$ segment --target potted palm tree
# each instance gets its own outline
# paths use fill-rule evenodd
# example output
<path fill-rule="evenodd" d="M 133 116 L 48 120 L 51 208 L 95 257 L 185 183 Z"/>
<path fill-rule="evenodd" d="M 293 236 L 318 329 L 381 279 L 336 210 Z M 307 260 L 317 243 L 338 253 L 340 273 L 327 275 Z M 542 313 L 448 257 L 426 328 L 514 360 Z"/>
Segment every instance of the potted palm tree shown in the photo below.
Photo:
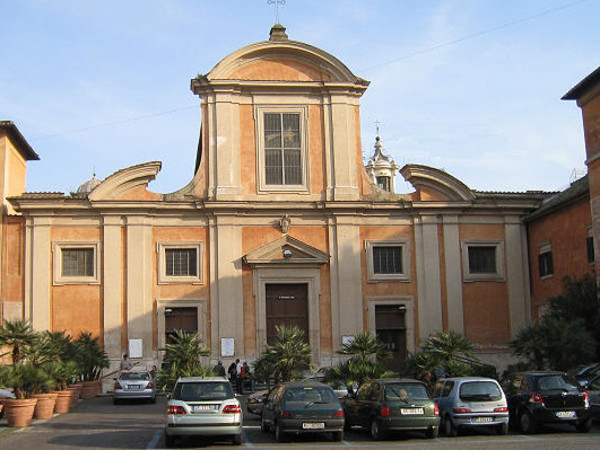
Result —
<path fill-rule="evenodd" d="M 87 332 L 82 332 L 74 342 L 74 346 L 76 351 L 76 361 L 78 365 L 80 377 L 82 381 L 83 386 L 81 394 L 81 398 L 92 398 L 98 395 L 100 388 L 102 370 L 109 366 L 108 358 L 101 345 L 97 337 L 92 337 L 91 333 Z"/>
<path fill-rule="evenodd" d="M 12 387 L 15 398 L 3 400 L 8 426 L 19 427 L 28 426 L 32 419 L 37 399 L 31 397 L 36 387 L 44 376 L 43 372 L 28 361 L 27 356 L 36 340 L 36 334 L 29 323 L 23 320 L 6 320 L 0 327 L 0 347 L 8 347 L 11 364 L 3 369 L 3 377 L 7 386 Z"/>

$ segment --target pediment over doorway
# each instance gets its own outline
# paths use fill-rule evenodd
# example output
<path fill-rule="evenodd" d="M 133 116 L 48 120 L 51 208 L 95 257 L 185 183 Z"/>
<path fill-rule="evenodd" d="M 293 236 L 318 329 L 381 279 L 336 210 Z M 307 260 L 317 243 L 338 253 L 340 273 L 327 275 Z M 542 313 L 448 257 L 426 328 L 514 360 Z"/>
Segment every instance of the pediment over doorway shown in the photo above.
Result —
<path fill-rule="evenodd" d="M 244 261 L 252 267 L 263 266 L 285 265 L 294 266 L 320 266 L 329 262 L 329 255 L 295 238 L 286 235 L 264 246 L 250 252 L 243 257 Z"/>

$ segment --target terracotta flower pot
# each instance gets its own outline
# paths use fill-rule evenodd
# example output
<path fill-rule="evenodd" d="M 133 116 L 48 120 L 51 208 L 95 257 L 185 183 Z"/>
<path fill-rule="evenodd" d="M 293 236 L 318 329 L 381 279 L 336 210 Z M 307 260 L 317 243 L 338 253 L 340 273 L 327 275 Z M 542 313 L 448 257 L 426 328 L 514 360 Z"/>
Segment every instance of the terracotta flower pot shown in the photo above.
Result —
<path fill-rule="evenodd" d="M 72 390 L 74 392 L 72 397 L 71 400 L 71 405 L 72 405 L 76 404 L 80 397 L 80 395 L 83 387 L 84 386 L 80 383 L 77 384 L 69 385 L 68 390 Z"/>
<path fill-rule="evenodd" d="M 34 394 L 33 397 L 38 399 L 34 412 L 34 417 L 37 419 L 49 419 L 53 417 L 57 395 L 58 395 L 55 391 L 50 393 L 46 393 Z"/>
<path fill-rule="evenodd" d="M 98 396 L 99 390 L 99 386 L 97 381 L 84 381 L 83 383 L 83 387 L 80 396 L 80 398 L 85 399 L 89 399 Z"/>
<path fill-rule="evenodd" d="M 35 398 L 31 398 L 27 399 L 5 399 L 3 402 L 5 409 L 5 416 L 9 427 L 25 427 L 29 425 L 33 417 L 35 406 L 38 400 Z"/>
<path fill-rule="evenodd" d="M 55 412 L 61 414 L 68 413 L 70 408 L 72 396 L 74 395 L 74 391 L 69 389 L 61 391 L 57 391 L 57 397 L 55 405 Z"/>

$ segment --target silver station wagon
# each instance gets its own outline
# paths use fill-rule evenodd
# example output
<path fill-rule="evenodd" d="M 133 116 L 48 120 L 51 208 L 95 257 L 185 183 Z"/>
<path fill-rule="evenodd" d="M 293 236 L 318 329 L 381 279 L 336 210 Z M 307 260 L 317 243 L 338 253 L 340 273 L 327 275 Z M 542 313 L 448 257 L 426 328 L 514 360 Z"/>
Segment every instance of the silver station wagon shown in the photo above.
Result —
<path fill-rule="evenodd" d="M 242 423 L 243 419 L 241 405 L 235 396 L 230 382 L 225 377 L 187 377 L 189 378 L 179 378 L 167 403 L 165 437 L 165 445 L 170 446 L 174 445 L 176 437 L 195 436 L 227 436 L 234 445 L 240 445 L 242 440 Z"/>

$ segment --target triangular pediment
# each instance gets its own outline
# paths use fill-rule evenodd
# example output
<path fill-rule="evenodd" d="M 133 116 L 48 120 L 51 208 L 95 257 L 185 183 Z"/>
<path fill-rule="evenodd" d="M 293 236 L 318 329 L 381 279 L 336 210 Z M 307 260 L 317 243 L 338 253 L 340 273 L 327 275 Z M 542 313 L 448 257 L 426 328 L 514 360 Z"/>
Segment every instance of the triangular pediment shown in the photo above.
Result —
<path fill-rule="evenodd" d="M 295 238 L 286 235 L 264 246 L 250 252 L 244 256 L 244 261 L 251 266 L 268 265 L 303 265 L 320 266 L 329 262 L 329 255 Z"/>

